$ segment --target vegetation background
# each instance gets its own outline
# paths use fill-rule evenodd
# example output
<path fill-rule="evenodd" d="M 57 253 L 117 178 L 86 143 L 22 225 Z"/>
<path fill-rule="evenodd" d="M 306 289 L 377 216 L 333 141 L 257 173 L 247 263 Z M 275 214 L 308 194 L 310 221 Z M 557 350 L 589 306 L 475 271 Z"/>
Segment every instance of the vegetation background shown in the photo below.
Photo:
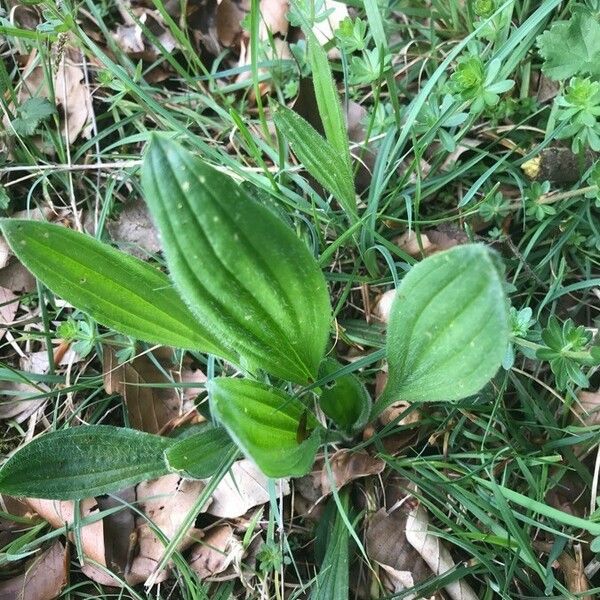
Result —
<path fill-rule="evenodd" d="M 140 195 L 138 170 L 150 132 L 167 132 L 238 180 L 304 238 L 326 273 L 334 308 L 336 343 L 332 354 L 362 379 L 374 399 L 384 386 L 386 374 L 381 351 L 391 292 L 416 260 L 453 246 L 479 240 L 500 252 L 506 265 L 513 334 L 501 372 L 480 394 L 459 402 L 395 405 L 348 447 L 331 446 L 306 478 L 256 486 L 259 475 L 250 465 L 222 483 L 198 518 L 186 518 L 206 484 L 169 476 L 124 491 L 120 500 L 103 496 L 74 503 L 4 497 L 0 522 L 0 598 L 421 598 L 594 598 L 600 589 L 597 554 L 599 448 L 598 336 L 600 280 L 600 1 L 496 0 L 233 1 L 1 1 L 0 6 L 0 146 L 0 211 L 5 215 L 52 221 L 107 241 L 142 258 L 161 263 L 161 247 Z M 33 279 L 0 240 L 0 360 L 2 453 L 7 456 L 38 434 L 68 425 L 106 423 L 163 433 L 202 419 L 205 379 L 225 367 L 204 355 L 143 346 L 108 331 L 68 306 Z M 325 48 L 341 95 L 352 155 L 360 219 L 350 229 L 344 211 L 320 185 L 331 164 L 303 165 L 273 122 L 273 101 L 288 105 L 324 133 L 311 82 L 324 75 L 311 69 L 306 40 L 312 36 Z"/>

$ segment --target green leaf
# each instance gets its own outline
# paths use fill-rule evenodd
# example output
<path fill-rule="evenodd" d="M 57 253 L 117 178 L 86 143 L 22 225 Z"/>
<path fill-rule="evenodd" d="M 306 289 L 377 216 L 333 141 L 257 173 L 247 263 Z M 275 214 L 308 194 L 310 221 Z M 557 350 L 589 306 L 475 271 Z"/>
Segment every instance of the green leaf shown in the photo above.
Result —
<path fill-rule="evenodd" d="M 324 385 L 319 401 L 320 407 L 326 416 L 333 420 L 340 428 L 351 434 L 361 429 L 367 422 L 371 405 L 370 397 L 365 387 L 355 375 L 349 374 L 340 377 L 328 384 Z M 323 378 L 334 373 L 343 367 L 335 359 L 328 359 L 322 364 L 319 376 Z"/>
<path fill-rule="evenodd" d="M 176 292 L 167 276 L 144 262 L 121 252 L 88 236 L 57 225 L 27 220 L 0 219 L 0 228 L 11 248 L 22 263 L 52 291 L 102 324 L 124 334 L 149 342 L 213 353 L 231 360 L 235 355 L 225 348 L 219 339 L 199 325 Z"/>
<path fill-rule="evenodd" d="M 476 393 L 491 379 L 501 365 L 509 339 L 509 313 L 497 257 L 482 245 L 476 244 L 456 247 L 423 260 L 412 268 L 402 281 L 393 304 L 388 328 L 387 349 L 389 377 L 387 386 L 381 399 L 376 404 L 376 414 L 387 405 L 397 400 L 416 401 L 432 401 L 457 400 Z"/>
<path fill-rule="evenodd" d="M 284 106 L 279 106 L 273 117 L 275 123 L 282 135 L 290 144 L 294 152 L 304 165 L 307 170 L 326 190 L 332 194 L 352 220 L 356 220 L 356 201 L 353 174 L 349 164 L 339 152 L 328 142 L 301 116 Z"/>
<path fill-rule="evenodd" d="M 207 383 L 212 414 L 227 430 L 229 434 L 246 456 L 253 460 L 266 475 L 274 478 L 305 475 L 313 464 L 316 451 L 320 441 L 320 425 L 314 416 L 301 401 L 281 391 L 258 382 L 246 379 L 216 378 Z"/>
<path fill-rule="evenodd" d="M 326 52 L 312 32 L 308 29 L 308 59 L 311 66 L 314 91 L 319 113 L 327 141 L 336 150 L 336 155 L 343 159 L 349 166 L 351 165 L 348 134 L 339 98 Z"/>
<path fill-rule="evenodd" d="M 253 369 L 261 368 L 281 378 L 301 383 L 314 380 L 324 353 L 329 331 L 331 310 L 326 282 L 320 268 L 304 243 L 270 211 L 254 201 L 230 178 L 197 159 L 174 142 L 155 137 L 145 158 L 142 171 L 142 183 L 147 203 L 161 233 L 170 274 L 183 298 L 204 327 Z"/>
<path fill-rule="evenodd" d="M 173 445 L 167 448 L 165 452 L 165 458 L 170 469 L 178 472 L 187 477 L 199 479 L 205 479 L 212 476 L 222 464 L 223 458 L 230 450 L 233 445 L 229 436 L 223 428 L 210 427 L 205 431 L 191 435 L 178 441 Z"/>
<path fill-rule="evenodd" d="M 113 492 L 147 479 L 151 479 L 169 473 L 163 455 L 166 448 L 174 442 L 170 439 L 130 429 L 101 425 L 75 427 L 46 434 L 36 438 L 16 452 L 5 464 L 0 471 L 0 492 L 12 495 L 51 499 L 78 499 Z"/>
<path fill-rule="evenodd" d="M 600 76 L 600 24 L 591 12 L 581 6 L 574 13 L 570 20 L 555 22 L 550 29 L 541 34 L 537 40 L 541 56 L 545 59 L 542 69 L 545 74 L 555 80 L 562 80 L 580 74 L 590 74 L 594 76 Z"/>
<path fill-rule="evenodd" d="M 16 133 L 20 135 L 32 135 L 42 121 L 54 113 L 56 109 L 46 98 L 36 97 L 30 97 L 18 108 L 18 117 L 12 120 L 12 125 Z"/>

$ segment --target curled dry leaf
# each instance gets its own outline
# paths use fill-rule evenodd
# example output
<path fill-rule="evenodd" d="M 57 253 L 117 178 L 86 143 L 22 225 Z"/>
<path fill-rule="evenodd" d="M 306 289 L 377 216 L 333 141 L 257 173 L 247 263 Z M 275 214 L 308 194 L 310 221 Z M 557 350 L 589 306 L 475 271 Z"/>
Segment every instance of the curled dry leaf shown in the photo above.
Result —
<path fill-rule="evenodd" d="M 137 498 L 143 509 L 146 518 L 137 517 L 138 533 L 137 539 L 139 550 L 131 565 L 129 578 L 138 582 L 145 581 L 153 574 L 163 554 L 165 546 L 152 529 L 158 528 L 169 541 L 179 530 L 185 518 L 194 505 L 205 486 L 203 481 L 184 480 L 178 474 L 170 474 L 152 481 L 140 483 L 137 487 Z M 184 550 L 202 537 L 202 532 L 194 528 L 189 529 L 178 550 Z M 160 582 L 167 578 L 169 572 L 165 570 L 155 578 L 153 582 Z"/>
<path fill-rule="evenodd" d="M 0 582 L 0 600 L 53 600 L 59 596 L 62 590 L 68 584 L 69 564 L 69 549 L 57 540 L 52 546 L 29 562 L 21 575 Z"/>
<path fill-rule="evenodd" d="M 417 234 L 412 230 L 404 233 L 394 240 L 398 247 L 412 257 L 418 257 L 422 255 L 427 256 L 431 254 L 435 249 L 433 244 L 425 233 Z"/>
<path fill-rule="evenodd" d="M 265 503 L 269 501 L 268 480 L 253 462 L 245 459 L 234 462 L 231 469 L 218 485 L 212 497 L 212 502 L 205 512 L 221 518 L 234 518 L 242 516 L 252 508 Z M 278 495 L 288 495 L 290 491 L 288 479 L 279 479 L 276 485 L 276 491 Z"/>
<path fill-rule="evenodd" d="M 235 534 L 233 527 L 228 524 L 221 524 L 206 532 L 204 539 L 192 548 L 188 557 L 188 561 L 191 568 L 201 579 L 213 578 L 221 574 L 233 563 L 240 563 L 244 553 L 243 546 Z M 231 573 L 228 578 L 234 577 L 236 573 Z"/>
<path fill-rule="evenodd" d="M 440 576 L 453 568 L 455 564 L 449 552 L 442 542 L 441 538 L 428 532 L 429 522 L 427 512 L 423 506 L 416 504 L 408 513 L 406 521 L 406 540 L 420 555 L 435 575 Z M 444 591 L 454 600 L 477 600 L 477 596 L 469 584 L 463 581 L 456 581 L 445 586 Z"/>
<path fill-rule="evenodd" d="M 364 451 L 354 452 L 348 449 L 341 449 L 328 458 L 330 470 L 326 466 L 324 457 L 320 457 L 316 462 L 310 474 L 295 480 L 295 488 L 304 498 L 316 504 L 332 492 L 332 488 L 339 489 L 357 479 L 381 473 L 385 467 L 385 462 L 381 459 L 372 456 Z"/>

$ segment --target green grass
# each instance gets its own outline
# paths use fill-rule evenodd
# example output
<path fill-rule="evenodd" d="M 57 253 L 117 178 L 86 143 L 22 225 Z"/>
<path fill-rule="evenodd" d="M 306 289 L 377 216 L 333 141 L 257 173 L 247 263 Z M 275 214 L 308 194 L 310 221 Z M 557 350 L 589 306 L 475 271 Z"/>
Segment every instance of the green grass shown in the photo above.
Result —
<path fill-rule="evenodd" d="M 311 60 L 302 54 L 278 63 L 268 51 L 274 40 L 253 44 L 252 64 L 239 68 L 236 53 L 200 54 L 190 33 L 160 0 L 154 5 L 181 49 L 170 54 L 163 48 L 152 61 L 139 62 L 126 55 L 110 36 L 122 19 L 114 0 L 54 3 L 44 0 L 36 6 L 46 23 L 39 34 L 10 21 L 5 11 L 0 22 L 0 101 L 3 113 L 13 119 L 24 72 L 18 57 L 33 55 L 50 85 L 62 44 L 70 44 L 94 93 L 91 135 L 66 145 L 58 113 L 40 121 L 33 136 L 0 129 L 0 142 L 11 150 L 0 158 L 0 183 L 10 200 L 2 215 L 49 206 L 66 223 L 78 229 L 83 213 L 93 236 L 110 241 L 106 222 L 117 215 L 121 204 L 139 198 L 139 159 L 151 132 L 166 132 L 250 186 L 255 196 L 283 216 L 317 256 L 329 282 L 336 321 L 334 355 L 356 358 L 337 374 L 356 372 L 372 392 L 384 356 L 382 328 L 369 320 L 375 297 L 396 285 L 415 261 L 394 240 L 408 228 L 420 235 L 448 225 L 468 239 L 484 241 L 502 253 L 511 303 L 517 310 L 530 307 L 535 324 L 518 342 L 514 368 L 501 371 L 481 395 L 451 404 L 438 403 L 419 407 L 422 419 L 411 425 L 391 423 L 352 445 L 381 455 L 388 465 L 382 477 L 354 483 L 351 508 L 342 520 L 352 529 L 351 570 L 374 598 L 386 598 L 364 540 L 364 522 L 386 502 L 386 487 L 394 477 L 417 485 L 416 497 L 427 508 L 434 533 L 442 539 L 457 563 L 452 571 L 419 584 L 416 592 L 426 597 L 451 581 L 468 581 L 479 598 L 577 598 L 554 561 L 563 551 L 574 557 L 580 544 L 586 565 L 596 556 L 588 547 L 593 537 L 577 520 L 551 512 L 558 493 L 573 514 L 600 527 L 594 479 L 599 427 L 574 421 L 580 387 L 570 378 L 562 390 L 547 362 L 520 351 L 543 344 L 539 337 L 553 315 L 562 323 L 569 318 L 598 336 L 600 271 L 600 208 L 586 175 L 570 185 L 553 184 L 542 196 L 519 167 L 555 141 L 560 132 L 550 101 L 539 103 L 535 86 L 543 62 L 536 51 L 535 38 L 557 20 L 567 18 L 574 2 L 496 2 L 496 16 L 508 15 L 492 41 L 479 37 L 496 17 L 477 18 L 472 3 L 448 0 L 348 3 L 367 24 L 378 59 L 371 81 L 353 84 L 361 69 L 346 42 L 334 40 L 342 58 L 330 62 L 343 107 L 349 100 L 364 106 L 370 142 L 349 143 L 352 156 L 363 156 L 366 145 L 377 152 L 367 189 L 358 189 L 358 220 L 349 222 L 347 213 L 304 171 L 285 140 L 275 134 L 268 97 L 255 101 L 261 83 L 268 82 L 272 99 L 291 105 L 290 89 Z M 22 371 L 16 346 L 24 352 L 49 350 L 48 340 L 57 339 L 57 326 L 73 314 L 40 285 L 21 297 L 19 320 L 0 341 L 0 390 L 18 381 L 32 385 L 32 398 L 48 400 L 33 422 L 7 419 L 1 423 L 2 454 L 8 455 L 32 434 L 77 422 L 127 424 L 121 397 L 105 394 L 102 383 L 102 343 L 127 349 L 129 343 L 76 314 L 91 330 L 86 359 L 67 368 L 50 363 L 47 375 Z M 279 505 L 274 495 L 258 523 L 271 558 L 257 564 L 254 582 L 199 582 L 172 542 L 167 555 L 175 559 L 174 578 L 146 592 L 142 586 L 117 591 L 89 581 L 80 572 L 74 550 L 71 582 L 60 598 L 262 598 L 305 597 L 318 581 L 319 545 L 334 544 L 309 521 Z M 471 113 L 471 99 L 453 88 L 449 77 L 474 41 L 485 71 L 497 59 L 501 65 L 494 82 L 511 79 L 515 86 L 495 105 Z M 0 565 L 10 574 L 17 559 L 65 533 L 35 524 L 0 551 Z M 311 61 L 317 69 L 322 109 L 337 126 L 330 78 L 318 56 Z M 473 146 L 448 166 L 443 141 Z M 221 374 L 222 363 L 198 354 L 194 358 L 210 376 Z M 247 28 L 255 43 L 261 20 L 257 2 L 253 2 Z M 345 139 L 335 127 L 324 127 L 329 141 L 343 156 Z M 597 366 L 582 366 L 594 391 L 600 384 Z M 409 441 L 391 455 L 384 445 L 401 435 Z M 590 576 L 589 598 L 600 592 L 600 576 Z M 457 125 L 443 127 L 444 120 L 466 114 Z M 346 498 L 336 492 L 330 502 L 345 507 Z M 166 71 L 166 79 L 153 83 L 158 68 Z M 40 151 L 40 136 L 54 153 Z M 303 25 L 310 27 L 311 11 L 305 12 Z M 536 216 L 538 206 L 552 209 Z M 446 93 L 451 98 L 440 112 Z"/>

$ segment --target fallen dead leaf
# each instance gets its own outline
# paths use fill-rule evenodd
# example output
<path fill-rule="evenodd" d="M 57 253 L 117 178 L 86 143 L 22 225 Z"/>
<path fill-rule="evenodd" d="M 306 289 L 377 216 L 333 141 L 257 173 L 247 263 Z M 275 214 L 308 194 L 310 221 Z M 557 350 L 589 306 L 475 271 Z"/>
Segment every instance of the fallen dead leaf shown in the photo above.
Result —
<path fill-rule="evenodd" d="M 36 290 L 36 281 L 34 277 L 17 259 L 13 257 L 9 261 L 7 265 L 0 269 L 0 286 L 13 292 L 28 293 Z"/>
<path fill-rule="evenodd" d="M 124 399 L 128 412 L 130 423 L 133 428 L 151 433 L 159 433 L 170 423 L 180 417 L 183 413 L 194 409 L 192 400 L 202 389 L 186 387 L 183 394 L 176 387 L 147 387 L 151 384 L 167 384 L 172 382 L 150 357 L 146 354 L 141 355 L 126 363 L 118 364 L 114 350 L 106 345 L 104 349 L 104 385 L 106 392 L 120 394 Z M 174 381 L 202 384 L 207 378 L 199 369 L 192 371 L 189 360 L 182 371 L 172 371 L 172 352 L 167 349 L 154 351 L 155 360 L 161 364 L 166 372 L 170 372 Z"/>
<path fill-rule="evenodd" d="M 141 198 L 137 198 L 124 204 L 119 214 L 118 219 L 107 223 L 107 228 L 113 240 L 120 248 L 133 255 L 143 259 L 160 251 L 162 247 L 158 237 L 158 233 L 150 217 L 146 203 Z"/>
<path fill-rule="evenodd" d="M 127 25 L 118 25 L 116 31 L 112 34 L 114 40 L 123 52 L 134 58 L 149 61 L 153 61 L 162 54 L 159 46 L 152 43 L 145 35 L 142 25 L 151 32 L 161 46 L 170 54 L 177 46 L 177 42 L 169 30 L 165 25 L 159 12 L 143 7 L 132 8 L 135 19 L 123 10 L 123 16 L 127 18 Z"/>
<path fill-rule="evenodd" d="M 440 576 L 453 568 L 455 564 L 449 552 L 439 537 L 429 532 L 429 519 L 425 508 L 419 504 L 415 504 L 407 515 L 405 536 L 408 542 L 420 555 L 430 568 L 434 575 Z M 464 581 L 454 581 L 443 588 L 453 600 L 478 600 L 475 593 L 469 584 Z"/>
<path fill-rule="evenodd" d="M 143 509 L 145 517 L 136 517 L 137 525 L 139 554 L 132 561 L 128 580 L 139 582 L 146 581 L 154 572 L 164 552 L 165 546 L 153 531 L 156 526 L 169 541 L 179 529 L 188 513 L 193 507 L 205 486 L 205 482 L 196 480 L 185 480 L 176 474 L 170 474 L 163 477 L 138 484 L 136 491 L 138 501 Z M 178 549 L 183 551 L 202 537 L 202 531 L 190 527 Z M 157 583 L 168 578 L 168 570 L 165 570 L 152 580 Z"/>
<path fill-rule="evenodd" d="M 85 75 L 79 63 L 80 51 L 64 44 L 61 50 L 60 61 L 54 72 L 52 81 L 53 95 L 49 91 L 44 68 L 39 65 L 33 66 L 37 61 L 37 55 L 35 51 L 30 54 L 22 72 L 27 75 L 21 79 L 22 84 L 17 95 L 20 104 L 33 97 L 46 98 L 53 97 L 57 105 L 61 110 L 62 122 L 61 131 L 66 137 L 68 142 L 72 143 L 81 133 L 83 137 L 89 137 L 91 130 L 90 120 L 93 113 L 91 95 L 85 81 Z M 10 124 L 5 117 L 4 122 L 5 126 L 10 132 Z M 47 150 L 45 146 L 40 145 L 40 150 Z"/>
<path fill-rule="evenodd" d="M 241 23 L 248 13 L 250 9 L 250 2 L 246 0 L 242 0 L 238 2 L 231 0 L 222 0 L 219 4 L 216 11 L 216 29 L 218 40 L 222 46 L 229 48 L 239 45 L 240 39 L 243 34 Z"/>
<path fill-rule="evenodd" d="M 19 297 L 10 290 L 6 288 L 0 287 L 0 340 L 4 336 L 7 327 L 11 325 L 15 318 L 19 305 Z"/>
<path fill-rule="evenodd" d="M 235 534 L 233 527 L 228 524 L 221 524 L 208 531 L 202 541 L 194 546 L 188 556 L 188 562 L 192 570 L 202 579 L 212 578 L 222 573 L 235 561 L 240 562 L 244 552 L 242 544 Z"/>
<path fill-rule="evenodd" d="M 371 314 L 376 317 L 380 321 L 384 323 L 388 323 L 393 302 L 396 296 L 396 289 L 388 290 L 382 294 L 376 302 Z"/>
<path fill-rule="evenodd" d="M 316 504 L 332 492 L 332 488 L 339 489 L 357 479 L 381 473 L 385 467 L 385 461 L 369 454 L 365 451 L 354 452 L 348 449 L 341 449 L 328 458 L 331 475 L 325 463 L 325 458 L 321 457 L 317 459 L 310 474 L 295 480 L 295 488 L 303 497 Z"/>
<path fill-rule="evenodd" d="M 389 513 L 383 507 L 368 517 L 365 536 L 367 554 L 369 558 L 384 567 L 388 575 L 388 590 L 393 593 L 399 592 L 406 588 L 409 581 L 418 584 L 431 576 L 431 571 L 423 559 L 411 545 L 406 540 L 406 529 L 407 509 L 402 506 Z"/>
<path fill-rule="evenodd" d="M 69 566 L 69 548 L 57 540 L 51 547 L 28 563 L 22 575 L 0 582 L 0 600 L 53 600 L 59 596 L 62 590 L 68 584 Z"/>
<path fill-rule="evenodd" d="M 36 397 L 48 391 L 48 387 L 44 384 L 40 383 L 35 386 L 31 384 L 20 382 L 5 381 L 1 384 L 0 393 L 0 419 L 12 419 L 19 423 L 23 422 L 39 409 L 43 407 L 47 401 L 47 397 Z"/>
<path fill-rule="evenodd" d="M 581 423 L 588 426 L 600 424 L 600 389 L 599 391 L 593 392 L 581 391 L 578 396 L 579 400 L 579 404 L 575 407 L 575 411 L 580 420 Z"/>
<path fill-rule="evenodd" d="M 75 503 L 71 501 L 62 501 L 31 498 L 27 498 L 26 502 L 34 512 L 56 529 L 60 528 L 66 525 L 72 525 L 74 521 Z M 85 556 L 105 566 L 103 535 L 103 525 L 101 519 L 80 528 L 80 538 Z M 96 500 L 91 498 L 80 501 L 81 513 L 81 518 L 90 517 L 99 511 Z M 72 534 L 69 539 L 73 539 Z"/>
<path fill-rule="evenodd" d="M 418 235 L 412 230 L 404 233 L 394 240 L 398 247 L 412 257 L 418 257 L 423 255 L 427 256 L 436 250 L 426 233 L 422 233 Z"/>
<path fill-rule="evenodd" d="M 205 512 L 221 518 L 234 518 L 242 516 L 252 508 L 265 503 L 269 501 L 268 480 L 253 462 L 243 459 L 234 463 L 231 469 L 218 485 L 212 497 L 212 502 Z M 290 491 L 288 479 L 281 479 L 277 481 L 276 490 L 278 495 L 288 495 Z"/>

